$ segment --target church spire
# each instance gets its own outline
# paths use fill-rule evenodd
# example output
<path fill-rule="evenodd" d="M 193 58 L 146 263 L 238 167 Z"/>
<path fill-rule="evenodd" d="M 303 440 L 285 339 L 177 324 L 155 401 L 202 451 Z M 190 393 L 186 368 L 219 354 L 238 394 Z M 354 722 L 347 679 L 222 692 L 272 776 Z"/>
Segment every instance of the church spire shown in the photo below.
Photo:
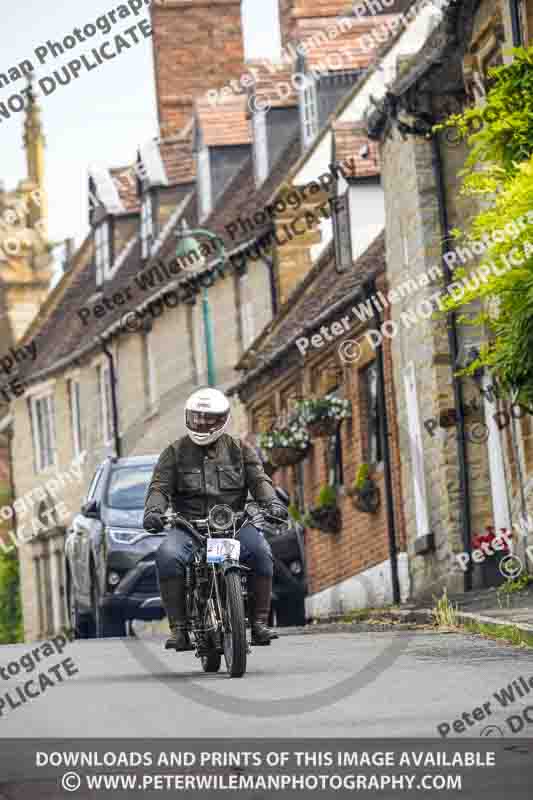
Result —
<path fill-rule="evenodd" d="M 41 110 L 37 102 L 31 75 L 28 80 L 29 88 L 28 96 L 29 100 L 24 125 L 24 144 L 26 153 L 28 180 L 39 190 L 40 200 L 40 206 L 36 208 L 34 223 L 41 219 L 41 233 L 45 233 L 47 225 L 47 209 L 45 189 L 45 138 L 43 132 L 41 118 Z"/>

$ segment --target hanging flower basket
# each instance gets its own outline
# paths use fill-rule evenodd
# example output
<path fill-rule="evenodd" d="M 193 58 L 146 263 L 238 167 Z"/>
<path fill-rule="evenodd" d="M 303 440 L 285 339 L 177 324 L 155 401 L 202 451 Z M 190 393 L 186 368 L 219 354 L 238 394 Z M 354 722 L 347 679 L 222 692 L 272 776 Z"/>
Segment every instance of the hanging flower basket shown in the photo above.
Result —
<path fill-rule="evenodd" d="M 266 451 L 268 459 L 274 467 L 293 465 L 298 463 L 306 457 L 310 444 L 309 435 L 306 429 L 297 418 L 282 428 L 272 430 L 266 433 L 261 434 L 260 439 L 260 447 Z"/>
<path fill-rule="evenodd" d="M 364 513 L 376 513 L 380 506 L 381 502 L 381 494 L 379 488 L 372 479 L 367 479 L 359 486 L 355 486 L 349 491 L 354 507 L 358 510 Z"/>
<path fill-rule="evenodd" d="M 309 435 L 313 438 L 326 438 L 335 434 L 338 426 L 338 421 L 334 418 L 322 418 L 308 424 Z"/>
<path fill-rule="evenodd" d="M 331 436 L 335 434 L 339 424 L 342 420 L 351 416 L 351 402 L 334 396 L 327 396 L 320 398 L 310 398 L 300 401 L 296 407 L 298 416 L 301 423 L 307 426 L 310 435 L 314 438 L 323 438 Z"/>
<path fill-rule="evenodd" d="M 304 450 L 294 447 L 275 447 L 270 452 L 270 457 L 276 468 L 282 466 L 288 466 L 297 464 L 304 460 L 307 454 L 307 448 Z"/>
<path fill-rule="evenodd" d="M 321 508 L 311 509 L 308 513 L 308 522 L 310 526 L 328 533 L 336 534 L 340 532 L 342 528 L 342 518 L 340 510 L 336 507 L 332 508 Z"/>
<path fill-rule="evenodd" d="M 303 524 L 323 531 L 329 533 L 339 533 L 342 528 L 342 518 L 340 510 L 337 504 L 337 492 L 335 486 L 325 485 L 320 491 L 315 506 L 309 509 L 306 513 L 303 520 Z"/>

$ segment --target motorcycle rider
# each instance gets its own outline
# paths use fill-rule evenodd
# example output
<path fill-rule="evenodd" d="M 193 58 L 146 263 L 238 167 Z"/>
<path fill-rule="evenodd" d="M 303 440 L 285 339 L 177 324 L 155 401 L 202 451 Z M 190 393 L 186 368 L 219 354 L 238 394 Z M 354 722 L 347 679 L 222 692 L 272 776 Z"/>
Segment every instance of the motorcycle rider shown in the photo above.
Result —
<path fill-rule="evenodd" d="M 155 555 L 162 600 L 167 613 L 171 635 L 164 647 L 178 651 L 193 650 L 187 629 L 185 586 L 185 569 L 200 544 L 190 531 L 188 520 L 207 517 L 212 507 L 218 504 L 229 505 L 235 512 L 244 510 L 248 489 L 257 502 L 265 504 L 270 516 L 287 519 L 287 509 L 278 499 L 271 480 L 265 473 L 260 459 L 249 445 L 226 433 L 230 420 L 230 404 L 223 392 L 212 388 L 204 388 L 194 392 L 187 401 L 184 412 L 187 435 L 176 440 L 163 451 L 154 470 L 145 501 L 144 529 L 154 531 L 164 531 L 163 516 L 169 505 L 181 518 L 175 529 L 170 530 Z M 267 645 L 278 636 L 268 628 L 272 590 L 273 560 L 270 546 L 260 530 L 249 522 L 237 533 L 241 544 L 241 561 L 252 570 L 248 575 L 249 602 L 253 645 Z"/>

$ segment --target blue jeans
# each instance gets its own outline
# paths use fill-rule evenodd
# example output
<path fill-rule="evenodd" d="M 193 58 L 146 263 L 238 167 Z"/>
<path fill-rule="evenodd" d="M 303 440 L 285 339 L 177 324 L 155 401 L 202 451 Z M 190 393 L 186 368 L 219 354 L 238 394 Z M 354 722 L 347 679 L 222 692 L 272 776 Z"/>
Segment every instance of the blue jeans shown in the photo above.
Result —
<path fill-rule="evenodd" d="M 185 528 L 178 527 L 167 532 L 165 539 L 157 550 L 155 558 L 159 578 L 165 579 L 179 576 L 185 577 L 185 568 L 191 561 L 196 550 L 201 546 Z M 256 575 L 267 577 L 273 577 L 273 558 L 270 546 L 261 531 L 252 524 L 248 523 L 240 529 L 237 537 L 241 544 L 240 561 Z"/>

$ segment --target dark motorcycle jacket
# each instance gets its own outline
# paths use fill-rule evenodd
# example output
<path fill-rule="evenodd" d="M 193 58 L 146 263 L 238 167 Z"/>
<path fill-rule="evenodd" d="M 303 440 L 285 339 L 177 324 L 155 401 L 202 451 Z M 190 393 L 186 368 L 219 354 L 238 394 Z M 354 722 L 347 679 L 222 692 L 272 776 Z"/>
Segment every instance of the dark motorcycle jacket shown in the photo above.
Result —
<path fill-rule="evenodd" d="M 209 446 L 198 446 L 187 436 L 183 436 L 163 451 L 154 470 L 145 501 L 145 516 L 153 510 L 163 514 L 170 505 L 173 511 L 188 519 L 206 518 L 213 506 L 226 503 L 234 511 L 243 511 L 249 490 L 257 502 L 277 501 L 277 497 L 270 478 L 266 474 L 259 458 L 251 446 L 227 434 L 223 434 L 216 442 Z"/>

